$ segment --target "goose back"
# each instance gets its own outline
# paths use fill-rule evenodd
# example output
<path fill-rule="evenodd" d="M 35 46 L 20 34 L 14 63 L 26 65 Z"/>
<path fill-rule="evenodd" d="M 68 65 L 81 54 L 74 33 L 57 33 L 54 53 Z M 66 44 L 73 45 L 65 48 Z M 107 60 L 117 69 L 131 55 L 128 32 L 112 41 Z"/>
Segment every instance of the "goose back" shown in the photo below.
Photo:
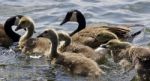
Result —
<path fill-rule="evenodd" d="M 125 26 L 112 26 L 114 25 L 106 26 L 98 25 L 96 26 L 92 25 L 89 27 L 87 26 L 86 28 L 86 21 L 84 15 L 78 10 L 70 10 L 72 11 L 68 11 L 64 19 L 60 25 L 66 24 L 65 23 L 70 21 L 71 22 L 77 22 L 79 24 L 77 29 L 70 34 L 71 37 L 72 35 L 72 40 L 76 42 L 78 42 L 85 45 L 89 46 L 93 48 L 97 48 L 101 43 L 102 45 L 102 42 L 96 41 L 95 42 L 95 37 L 103 30 L 111 32 L 114 34 L 116 34 L 115 38 L 117 36 L 118 38 L 123 40 L 128 41 L 127 39 L 130 38 L 131 40 L 131 38 L 136 36 L 136 35 L 140 34 L 140 32 L 136 34 L 132 35 L 129 34 L 130 30 L 130 28 Z M 88 44 L 92 44 L 91 43 L 94 45 L 88 45 Z M 103 40 L 102 38 L 101 40 Z M 85 43 L 89 43 L 87 44 Z"/>

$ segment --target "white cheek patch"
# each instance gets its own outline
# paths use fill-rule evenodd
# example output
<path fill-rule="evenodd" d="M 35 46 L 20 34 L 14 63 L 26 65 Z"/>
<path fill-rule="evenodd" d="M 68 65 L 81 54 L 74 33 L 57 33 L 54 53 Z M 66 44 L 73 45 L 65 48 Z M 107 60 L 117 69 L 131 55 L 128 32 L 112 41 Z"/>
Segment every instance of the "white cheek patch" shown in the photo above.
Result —
<path fill-rule="evenodd" d="M 71 17 L 70 20 L 71 21 L 72 21 L 76 22 L 77 20 L 77 12 L 73 12 Z"/>
<path fill-rule="evenodd" d="M 15 25 L 17 26 L 19 23 L 20 18 L 18 17 L 17 16 L 14 24 Z"/>

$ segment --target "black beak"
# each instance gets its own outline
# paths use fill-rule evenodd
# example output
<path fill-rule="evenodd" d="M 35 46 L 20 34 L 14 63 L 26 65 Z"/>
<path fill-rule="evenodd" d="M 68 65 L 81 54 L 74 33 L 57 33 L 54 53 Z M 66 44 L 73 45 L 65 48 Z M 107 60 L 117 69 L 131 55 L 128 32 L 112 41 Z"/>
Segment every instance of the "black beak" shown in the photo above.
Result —
<path fill-rule="evenodd" d="M 63 20 L 63 22 L 59 25 L 62 25 L 66 23 L 68 21 Z"/>
<path fill-rule="evenodd" d="M 21 29 L 23 28 L 21 26 L 17 26 L 15 30 L 16 31 L 20 30 Z"/>
<path fill-rule="evenodd" d="M 105 44 L 101 44 L 103 45 L 100 45 L 100 47 L 104 48 L 108 48 L 109 46 Z"/>
<path fill-rule="evenodd" d="M 60 25 L 62 25 L 66 23 L 67 21 L 66 17 L 61 23 Z"/>

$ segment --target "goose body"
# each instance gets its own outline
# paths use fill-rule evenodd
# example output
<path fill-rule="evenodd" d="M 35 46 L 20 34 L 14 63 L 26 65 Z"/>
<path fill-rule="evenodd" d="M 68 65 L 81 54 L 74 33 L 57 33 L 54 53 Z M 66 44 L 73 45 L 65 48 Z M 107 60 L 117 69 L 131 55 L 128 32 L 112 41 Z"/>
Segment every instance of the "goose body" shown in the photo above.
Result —
<path fill-rule="evenodd" d="M 2 24 L 0 26 L 0 45 L 5 47 L 6 45 L 6 47 L 12 44 L 13 40 L 12 42 L 12 39 L 11 39 L 7 36 L 5 32 Z"/>
<path fill-rule="evenodd" d="M 61 41 L 65 41 L 64 45 L 60 48 L 60 51 L 63 52 L 69 52 L 79 54 L 83 54 L 84 56 L 93 60 L 100 64 L 100 63 L 104 63 L 106 60 L 105 53 L 95 52 L 96 51 L 91 48 L 82 44 L 77 44 L 79 43 L 73 42 L 72 43 L 71 38 L 68 33 L 62 32 L 58 32 L 59 40 Z"/>
<path fill-rule="evenodd" d="M 79 24 L 78 28 L 73 32 L 69 35 L 72 36 L 72 40 L 76 42 L 78 42 L 85 45 L 89 46 L 93 48 L 97 48 L 100 44 L 103 44 L 109 41 L 109 40 L 118 38 L 124 40 L 125 40 L 129 37 L 133 37 L 140 33 L 139 31 L 137 34 L 133 34 L 132 36 L 129 35 L 130 29 L 128 27 L 112 26 L 94 26 L 94 25 L 89 27 L 87 26 L 86 28 L 86 21 L 84 16 L 80 11 L 76 10 L 71 10 L 73 11 L 69 11 L 65 17 L 62 23 L 60 24 L 62 25 L 69 21 L 76 22 Z M 105 30 L 106 32 L 108 32 L 103 35 L 105 40 L 105 38 L 108 40 L 106 40 L 102 42 L 100 42 L 104 39 L 95 40 L 96 37 L 104 31 Z"/>
<path fill-rule="evenodd" d="M 112 50 L 113 54 L 113 56 L 116 58 L 113 58 L 117 61 L 116 62 L 123 58 L 125 58 L 129 60 L 131 62 L 137 58 L 144 59 L 145 58 L 149 58 L 150 54 L 150 52 L 149 48 L 145 47 L 137 46 L 130 44 L 132 43 L 127 42 L 123 42 L 119 40 L 115 39 L 116 40 L 111 40 L 105 44 L 104 44 L 101 46 L 109 49 Z"/>
<path fill-rule="evenodd" d="M 21 49 L 23 53 L 28 54 L 35 54 L 49 56 L 48 54 L 51 54 L 49 53 L 50 51 L 50 41 L 46 38 L 38 37 L 40 38 L 31 38 L 34 32 L 34 27 L 35 27 L 34 23 L 35 24 L 33 20 L 29 17 L 27 16 L 25 16 L 21 18 L 18 24 L 18 27 L 14 30 L 18 31 L 18 30 L 26 28 L 27 29 L 24 35 L 22 36 L 21 37 L 18 44 L 19 48 Z"/>
<path fill-rule="evenodd" d="M 118 61 L 118 60 L 125 59 L 132 64 L 132 68 L 134 66 L 137 72 L 138 76 L 140 79 L 140 81 L 148 81 L 150 80 L 149 76 L 150 78 L 150 63 L 149 65 L 150 59 L 150 48 L 138 46 L 136 46 L 126 42 L 122 42 L 118 40 L 111 40 L 107 43 L 102 45 L 102 46 L 111 50 L 112 50 L 113 54 L 115 57 L 114 59 Z"/>
<path fill-rule="evenodd" d="M 68 70 L 74 74 L 84 75 L 91 76 L 100 76 L 98 75 L 103 74 L 103 71 L 98 67 L 97 63 L 92 60 L 88 58 L 87 58 L 81 54 L 82 55 L 78 54 L 78 55 L 74 53 L 66 52 L 64 52 L 62 53 L 57 50 L 59 40 L 58 42 L 58 36 L 55 30 L 51 29 L 45 31 L 38 36 L 43 37 L 49 38 L 52 44 L 51 53 L 51 59 L 55 59 L 56 60 L 55 63 L 58 64 L 62 65 L 67 68 L 70 69 Z"/>
<path fill-rule="evenodd" d="M 9 18 L 8 18 L 4 24 L 5 25 L 0 24 L 0 45 L 8 48 L 13 42 L 18 42 L 20 37 L 20 35 L 16 33 L 12 30 L 12 26 L 15 25 L 17 25 L 18 21 L 22 16 L 23 15 L 15 15 L 17 16 L 13 16 Z"/>

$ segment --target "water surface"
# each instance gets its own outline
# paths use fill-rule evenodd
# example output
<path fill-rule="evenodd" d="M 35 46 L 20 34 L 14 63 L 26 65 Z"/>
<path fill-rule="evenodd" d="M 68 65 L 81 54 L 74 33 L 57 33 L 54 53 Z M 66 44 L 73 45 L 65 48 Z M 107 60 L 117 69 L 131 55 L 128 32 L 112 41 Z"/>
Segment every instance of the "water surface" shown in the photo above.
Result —
<path fill-rule="evenodd" d="M 143 32 L 139 36 L 135 38 L 133 42 L 134 44 L 146 46 L 149 42 L 150 37 L 149 33 L 150 17 L 150 1 L 148 0 L 41 0 L 0 0 L 0 17 L 1 23 L 4 23 L 5 21 L 8 17 L 20 14 L 31 16 L 34 20 L 36 24 L 36 32 L 35 36 L 42 32 L 44 29 L 49 28 L 54 28 L 58 30 L 63 30 L 69 32 L 70 32 L 76 29 L 78 24 L 76 23 L 68 23 L 62 26 L 58 26 L 63 19 L 67 11 L 71 10 L 72 9 L 77 9 L 83 12 L 86 18 L 87 22 L 87 24 L 96 23 L 101 23 L 122 24 L 131 24 L 136 26 L 140 26 L 137 28 L 132 28 L 134 32 L 138 30 L 143 29 Z M 87 81 L 87 78 L 78 76 L 72 76 L 65 72 L 64 73 L 64 69 L 58 68 L 60 67 L 54 69 L 54 67 L 49 66 L 47 62 L 44 58 L 38 59 L 27 59 L 23 57 L 21 57 L 20 53 L 16 53 L 12 50 L 7 50 L 3 48 L 0 48 L 0 81 L 54 81 Z M 134 75 L 135 74 L 134 70 L 124 75 L 121 74 L 122 71 L 120 69 L 116 64 L 112 63 L 111 68 L 104 70 L 108 73 L 107 74 L 103 76 L 101 81 L 130 81 Z M 20 31 L 19 32 L 20 34 L 24 34 Z"/>

